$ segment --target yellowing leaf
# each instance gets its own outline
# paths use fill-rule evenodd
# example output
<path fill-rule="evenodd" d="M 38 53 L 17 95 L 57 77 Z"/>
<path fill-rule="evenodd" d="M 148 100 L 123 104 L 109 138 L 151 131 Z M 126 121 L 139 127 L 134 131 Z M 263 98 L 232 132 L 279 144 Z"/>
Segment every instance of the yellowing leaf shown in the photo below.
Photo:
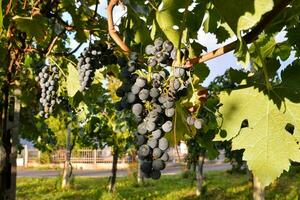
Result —
<path fill-rule="evenodd" d="M 77 92 L 79 91 L 80 87 L 79 76 L 78 72 L 75 67 L 71 64 L 69 64 L 68 67 L 67 85 L 67 90 L 69 98 L 70 97 L 74 97 Z"/>

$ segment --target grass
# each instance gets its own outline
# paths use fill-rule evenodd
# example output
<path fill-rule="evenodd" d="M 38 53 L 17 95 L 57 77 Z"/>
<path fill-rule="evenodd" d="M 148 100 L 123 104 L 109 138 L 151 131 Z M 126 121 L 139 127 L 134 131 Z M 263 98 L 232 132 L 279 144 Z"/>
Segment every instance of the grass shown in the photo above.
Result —
<path fill-rule="evenodd" d="M 120 178 L 117 179 L 117 191 L 113 194 L 106 192 L 106 187 L 108 182 L 108 178 L 86 178 L 76 177 L 73 184 L 72 188 L 63 190 L 59 189 L 59 178 L 18 178 L 17 189 L 17 199 L 20 200 L 92 200 L 109 200 L 113 199 L 122 200 L 138 199 L 177 200 L 177 199 L 186 200 L 199 199 L 195 195 L 195 183 L 191 179 L 185 178 L 181 175 L 167 175 L 162 177 L 159 181 L 147 180 L 144 186 L 137 185 L 132 176 Z M 230 174 L 226 172 L 208 172 L 206 175 L 206 192 L 200 199 L 211 200 L 225 200 L 229 199 L 238 200 L 251 199 L 252 191 L 248 175 L 234 174 Z M 267 188 L 266 199 L 275 200 L 295 200 L 299 198 L 300 178 L 300 171 L 282 175 L 280 179 Z"/>

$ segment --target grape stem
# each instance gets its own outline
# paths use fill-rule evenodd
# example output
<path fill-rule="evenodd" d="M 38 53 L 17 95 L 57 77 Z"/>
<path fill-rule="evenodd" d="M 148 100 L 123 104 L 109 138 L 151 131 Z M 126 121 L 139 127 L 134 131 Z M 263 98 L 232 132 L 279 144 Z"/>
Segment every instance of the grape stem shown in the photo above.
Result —
<path fill-rule="evenodd" d="M 114 25 L 113 16 L 113 11 L 114 7 L 120 3 L 122 1 L 118 0 L 110 0 L 110 1 L 107 8 L 108 26 L 108 30 L 109 34 L 116 43 L 125 53 L 129 53 L 130 51 L 129 47 L 128 47 L 122 39 L 121 37 L 115 29 Z"/>
<path fill-rule="evenodd" d="M 242 40 L 244 40 L 246 44 L 252 43 L 252 42 L 256 40 L 259 34 L 270 24 L 272 20 L 278 16 L 281 12 L 283 10 L 294 0 L 282 0 L 276 5 L 275 5 L 273 9 L 264 16 L 261 20 L 249 33 L 242 37 Z M 202 63 L 230 52 L 236 48 L 239 42 L 237 39 L 236 41 L 235 41 L 224 46 L 207 53 L 198 57 L 193 58 L 188 60 L 185 64 L 186 67 L 191 67 L 194 65 L 192 64 Z"/>

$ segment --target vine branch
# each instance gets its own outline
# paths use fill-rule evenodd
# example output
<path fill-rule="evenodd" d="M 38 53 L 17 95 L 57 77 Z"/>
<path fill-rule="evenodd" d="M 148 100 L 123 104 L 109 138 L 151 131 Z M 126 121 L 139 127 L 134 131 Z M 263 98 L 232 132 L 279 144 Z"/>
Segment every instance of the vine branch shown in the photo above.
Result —
<path fill-rule="evenodd" d="M 285 9 L 293 0 L 282 0 L 276 5 L 274 7 L 270 12 L 265 14 L 265 15 L 262 19 L 249 33 L 242 37 L 246 44 L 248 44 L 256 40 L 259 34 L 269 25 L 272 20 L 278 16 L 281 11 Z M 202 63 L 230 52 L 235 49 L 238 44 L 237 40 L 233 42 L 217 49 L 203 55 L 202 56 L 190 59 L 185 63 L 186 67 L 190 67 L 194 64 L 198 63 Z"/>
<path fill-rule="evenodd" d="M 128 47 L 122 39 L 121 37 L 115 29 L 114 27 L 113 16 L 113 11 L 114 7 L 120 3 L 120 0 L 110 0 L 110 1 L 107 8 L 108 26 L 108 30 L 109 34 L 116 43 L 125 53 L 129 53 L 130 51 L 129 47 Z"/>

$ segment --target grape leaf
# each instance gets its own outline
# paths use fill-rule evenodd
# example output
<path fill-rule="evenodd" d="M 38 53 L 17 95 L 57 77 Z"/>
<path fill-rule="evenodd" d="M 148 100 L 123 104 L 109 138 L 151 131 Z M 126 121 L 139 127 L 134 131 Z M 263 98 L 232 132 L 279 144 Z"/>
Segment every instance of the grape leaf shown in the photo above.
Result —
<path fill-rule="evenodd" d="M 228 140 L 232 139 L 233 150 L 240 149 L 245 149 L 245 151 L 243 159 L 247 161 L 249 167 L 262 183 L 264 187 L 269 184 L 285 170 L 288 171 L 290 164 L 289 160 L 300 162 L 300 147 L 298 143 L 300 139 L 300 81 L 299 77 L 300 73 L 300 61 L 296 60 L 282 71 L 281 76 L 282 82 L 273 86 L 271 90 L 267 91 L 260 85 L 259 89 L 253 86 L 249 87 L 245 87 L 231 91 L 231 93 L 221 92 L 220 97 L 222 119 L 218 120 L 223 129 L 227 131 L 227 134 L 221 136 L 221 134 L 217 135 L 214 140 Z M 247 118 L 249 126 L 241 129 L 241 124 Z M 293 125 L 293 132 L 287 129 L 288 124 Z"/>
<path fill-rule="evenodd" d="M 212 0 L 213 3 L 221 15 L 229 25 L 235 33 L 239 33 L 240 31 L 249 29 L 254 26 L 257 22 L 259 22 L 263 14 L 264 14 L 269 11 L 273 8 L 273 0 L 242 0 L 244 1 L 236 0 L 227 0 L 225 4 L 223 0 Z"/>
<path fill-rule="evenodd" d="M 26 32 L 29 37 L 35 37 L 37 41 L 42 41 L 47 34 L 47 30 L 48 22 L 47 18 L 44 17 L 39 15 L 36 15 L 32 17 L 28 17 L 14 16 L 13 19 L 15 22 L 18 29 L 24 32 Z"/>
<path fill-rule="evenodd" d="M 69 64 L 68 67 L 67 85 L 67 90 L 69 98 L 70 97 L 74 97 L 77 92 L 79 91 L 80 87 L 79 76 L 78 72 L 75 67 L 71 64 Z"/>
<path fill-rule="evenodd" d="M 2 1 L 0 1 L 0 35 L 2 32 L 3 23 L 3 19 L 2 6 Z"/>
<path fill-rule="evenodd" d="M 274 102 L 270 100 L 268 96 L 253 87 L 252 87 L 232 91 L 230 94 L 224 92 L 220 94 L 220 101 L 223 105 L 220 109 L 222 116 L 222 129 L 227 130 L 227 134 L 223 139 L 220 135 L 215 138 L 215 140 L 228 140 L 232 138 L 233 150 L 241 149 L 245 149 L 243 159 L 247 161 L 249 168 L 259 179 L 263 186 L 267 186 L 282 173 L 283 170 L 288 170 L 290 165 L 289 160 L 296 161 L 300 161 L 300 153 L 296 138 L 285 130 L 287 123 L 291 123 L 294 125 L 297 132 L 300 127 L 300 105 L 292 102 L 288 99 L 284 99 L 285 106 L 279 108 Z M 241 124 L 246 118 L 250 126 L 242 129 L 241 128 Z"/>
<path fill-rule="evenodd" d="M 174 143 L 177 143 L 182 140 L 183 140 L 186 135 L 193 136 L 196 134 L 196 129 L 193 127 L 188 125 L 186 121 L 188 114 L 186 111 L 186 110 L 178 101 L 176 104 L 176 113 L 173 122 L 174 126 L 172 131 L 166 134 L 166 138 L 170 141 L 172 145 L 177 145 Z M 175 140 L 176 138 L 176 142 Z"/>
<path fill-rule="evenodd" d="M 186 0 L 185 1 L 167 0 L 163 0 L 160 6 L 161 7 L 163 7 L 157 11 L 156 14 L 156 19 L 158 24 L 169 40 L 178 48 L 179 43 L 180 39 L 180 30 L 179 30 L 181 23 L 182 13 L 178 13 L 178 9 L 183 8 L 185 8 Z M 179 27 L 177 28 L 179 29 L 174 29 L 175 26 Z"/>

